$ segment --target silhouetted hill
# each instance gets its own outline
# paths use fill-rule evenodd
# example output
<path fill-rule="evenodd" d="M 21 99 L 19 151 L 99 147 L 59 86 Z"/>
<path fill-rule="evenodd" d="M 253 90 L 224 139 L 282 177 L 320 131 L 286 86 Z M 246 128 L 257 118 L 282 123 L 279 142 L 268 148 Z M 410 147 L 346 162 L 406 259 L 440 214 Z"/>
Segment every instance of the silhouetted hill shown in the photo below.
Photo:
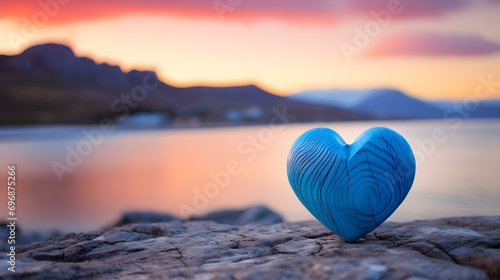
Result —
<path fill-rule="evenodd" d="M 238 123 L 247 121 L 258 122 L 267 122 L 273 117 L 273 108 L 282 111 L 286 107 L 287 112 L 296 116 L 295 121 L 326 121 L 367 119 L 367 115 L 333 106 L 315 105 L 289 99 L 271 94 L 253 85 L 233 87 L 201 87 L 179 88 L 168 85 L 160 81 L 154 72 L 135 70 L 125 73 L 117 66 L 106 64 L 98 64 L 88 57 L 77 57 L 69 47 L 58 44 L 44 44 L 31 47 L 19 54 L 12 56 L 0 55 L 0 95 L 3 101 L 0 105 L 0 124 L 37 123 L 96 123 L 105 118 L 122 118 L 129 113 L 146 112 L 157 114 L 163 114 L 170 123 L 192 123 L 229 122 Z M 138 95 L 140 100 L 129 98 Z M 152 88 L 153 83 L 158 86 Z"/>

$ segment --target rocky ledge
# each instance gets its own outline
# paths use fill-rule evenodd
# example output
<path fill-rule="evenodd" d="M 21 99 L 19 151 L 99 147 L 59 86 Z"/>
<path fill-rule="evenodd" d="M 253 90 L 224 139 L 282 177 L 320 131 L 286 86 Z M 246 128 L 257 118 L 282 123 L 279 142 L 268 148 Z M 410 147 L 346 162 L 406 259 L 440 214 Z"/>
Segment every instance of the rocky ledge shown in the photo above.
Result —
<path fill-rule="evenodd" d="M 5 279 L 182 279 L 190 278 L 205 279 L 398 279 L 500 279 L 500 216 L 494 217 L 479 217 L 451 218 L 403 223 L 386 222 L 373 232 L 354 243 L 347 243 L 315 221 L 282 223 L 271 225 L 257 224 L 240 226 L 223 224 L 207 221 L 151 223 L 147 224 L 130 224 L 105 230 L 68 235 L 18 247 L 15 274 L 7 270 L 6 253 L 1 253 L 0 278 Z"/>

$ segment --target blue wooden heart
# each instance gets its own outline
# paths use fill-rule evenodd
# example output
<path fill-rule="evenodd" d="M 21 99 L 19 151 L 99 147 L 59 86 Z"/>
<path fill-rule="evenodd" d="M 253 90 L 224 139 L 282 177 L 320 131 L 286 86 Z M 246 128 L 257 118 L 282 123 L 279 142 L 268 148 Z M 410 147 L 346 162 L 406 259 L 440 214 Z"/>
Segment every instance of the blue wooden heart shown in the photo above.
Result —
<path fill-rule="evenodd" d="M 325 226 L 348 242 L 353 242 L 373 230 L 386 220 L 397 208 L 407 196 L 414 179 L 416 167 L 414 155 L 407 141 L 398 133 L 388 128 L 378 127 L 367 130 L 350 145 L 346 144 L 340 135 L 328 128 L 317 128 L 307 131 L 296 140 L 290 151 L 287 164 L 288 174 L 288 179 L 293 190 L 305 207 Z"/>

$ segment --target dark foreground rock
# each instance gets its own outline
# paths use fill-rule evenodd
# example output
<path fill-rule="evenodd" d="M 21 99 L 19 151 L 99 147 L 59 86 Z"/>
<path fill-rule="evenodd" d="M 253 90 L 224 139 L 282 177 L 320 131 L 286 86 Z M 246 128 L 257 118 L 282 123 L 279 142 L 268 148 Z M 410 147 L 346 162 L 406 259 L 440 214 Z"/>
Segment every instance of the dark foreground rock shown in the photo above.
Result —
<path fill-rule="evenodd" d="M 16 225 L 16 245 L 23 245 L 35 242 L 43 241 L 49 238 L 59 237 L 64 235 L 58 231 L 53 231 L 48 233 L 34 232 L 26 232 L 18 225 Z M 0 223 L 0 252 L 7 250 L 12 244 L 8 244 L 10 233 L 10 228 L 8 227 L 8 223 Z"/>
<path fill-rule="evenodd" d="M 172 215 L 154 212 L 146 211 L 126 211 L 122 216 L 118 222 L 112 227 L 117 227 L 122 226 L 128 224 L 134 224 L 155 223 L 181 221 L 181 219 L 177 217 Z"/>
<path fill-rule="evenodd" d="M 315 221 L 261 225 L 236 226 L 219 224 L 212 222 L 179 222 L 127 225 L 109 230 L 66 235 L 62 237 L 18 247 L 15 274 L 7 271 L 6 253 L 0 255 L 0 279 L 184 279 L 188 278 L 203 279 L 429 279 L 500 279 L 500 217 L 476 217 L 471 218 L 453 218 L 403 223 L 386 222 L 376 230 L 355 243 L 347 243 Z"/>
<path fill-rule="evenodd" d="M 260 224 L 269 224 L 282 223 L 284 220 L 282 216 L 265 206 L 259 205 L 253 206 L 241 209 L 227 209 L 219 210 L 196 216 L 189 217 L 188 221 L 212 221 L 223 224 L 237 225 Z M 147 211 L 126 211 L 116 223 L 105 229 L 131 224 L 156 223 L 165 222 L 182 221 L 181 218 L 169 214 Z"/>
<path fill-rule="evenodd" d="M 254 206 L 242 209 L 228 209 L 211 212 L 203 215 L 191 217 L 189 220 L 194 221 L 214 221 L 218 223 L 225 224 L 235 225 L 262 224 L 269 224 L 282 223 L 284 220 L 282 216 L 264 206 L 256 205 L 258 206 Z"/>

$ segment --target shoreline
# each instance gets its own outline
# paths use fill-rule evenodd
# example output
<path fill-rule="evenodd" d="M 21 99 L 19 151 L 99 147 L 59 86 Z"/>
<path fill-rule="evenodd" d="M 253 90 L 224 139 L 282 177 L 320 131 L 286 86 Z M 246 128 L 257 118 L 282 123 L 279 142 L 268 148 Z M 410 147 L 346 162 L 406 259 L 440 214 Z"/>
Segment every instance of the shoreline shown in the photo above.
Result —
<path fill-rule="evenodd" d="M 144 132 L 157 131 L 187 131 L 209 129 L 240 128 L 256 127 L 270 124 L 267 122 L 243 122 L 241 123 L 213 123 L 190 125 L 171 125 L 149 126 L 116 125 L 115 131 L 121 132 L 136 131 Z M 0 142 L 10 139 L 15 140 L 20 140 L 19 136 L 33 136 L 27 130 L 32 130 L 31 133 L 36 133 L 40 130 L 50 130 L 59 131 L 63 129 L 80 133 L 82 129 L 87 129 L 98 128 L 99 124 L 50 124 L 46 125 L 40 124 L 33 124 L 31 125 L 8 125 L 0 126 Z M 289 126 L 315 124 L 321 125 L 336 124 L 348 124 L 371 123 L 376 123 L 379 125 L 387 123 L 420 123 L 440 121 L 444 119 L 399 119 L 389 120 L 382 119 L 380 120 L 349 120 L 309 122 L 291 122 L 287 124 Z M 463 120 L 464 123 L 473 124 L 481 123 L 491 125 L 500 123 L 500 118 L 475 118 L 471 119 Z M 12 133 L 20 130 L 24 130 L 21 134 Z M 56 137 L 51 138 L 47 136 L 47 140 L 56 139 L 61 139 Z M 25 139 L 32 141 L 32 139 Z"/>
<path fill-rule="evenodd" d="M 0 277 L 24 277 L 30 279 L 104 279 L 169 278 L 188 279 L 193 278 L 216 279 L 262 279 L 267 278 L 328 279 L 334 276 L 340 279 L 365 278 L 370 279 L 388 278 L 393 279 L 405 279 L 411 277 L 421 277 L 435 279 L 494 279 L 500 277 L 500 216 L 462 217 L 415 221 L 403 223 L 385 222 L 380 227 L 353 243 L 347 243 L 316 221 L 239 225 L 218 224 L 212 221 L 176 221 L 160 223 L 128 224 L 106 230 L 72 234 L 18 247 L 15 275 L 6 270 L 5 253 L 1 256 Z"/>

